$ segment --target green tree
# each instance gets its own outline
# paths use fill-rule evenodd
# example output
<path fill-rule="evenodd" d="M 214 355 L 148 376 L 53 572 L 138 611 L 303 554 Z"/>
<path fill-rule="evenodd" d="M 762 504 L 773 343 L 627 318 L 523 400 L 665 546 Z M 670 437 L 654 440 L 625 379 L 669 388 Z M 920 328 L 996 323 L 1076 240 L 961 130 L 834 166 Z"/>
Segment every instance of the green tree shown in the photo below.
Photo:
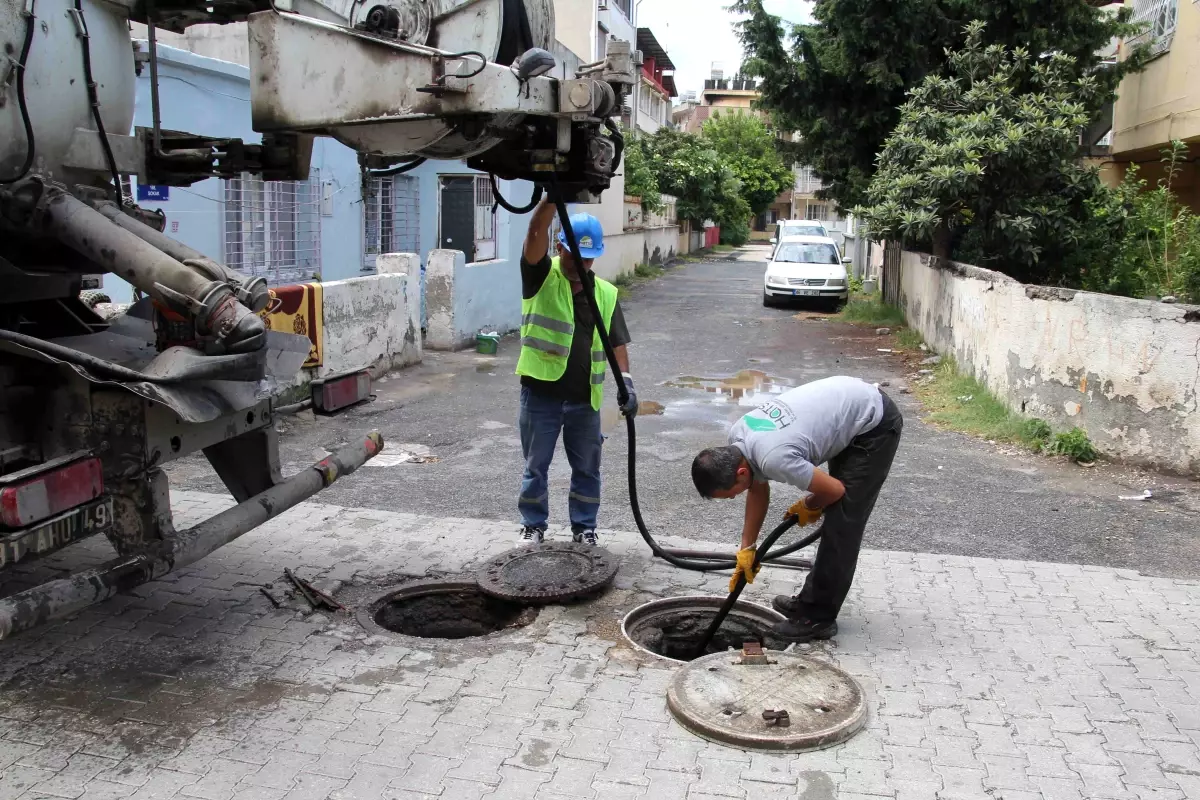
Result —
<path fill-rule="evenodd" d="M 736 243 L 737 236 L 748 237 L 748 222 L 751 215 L 749 206 L 741 193 L 741 184 L 734 172 L 707 140 L 699 136 L 662 127 L 653 136 L 640 139 L 644 146 L 647 164 L 656 176 L 659 190 L 677 198 L 676 210 L 679 217 L 699 224 L 711 219 L 730 232 L 731 242 Z"/>
<path fill-rule="evenodd" d="M 626 195 L 640 197 L 642 209 L 648 211 L 660 211 L 663 207 L 658 186 L 657 177 L 649 164 L 645 144 L 642 138 L 627 131 L 625 135 L 625 148 L 623 156 L 624 172 L 624 191 Z"/>
<path fill-rule="evenodd" d="M 1089 202 L 1102 190 L 1096 171 L 1083 165 L 1078 158 L 1078 132 L 1089 120 L 1094 100 L 1102 91 L 1095 76 L 1080 77 L 1074 58 L 1060 52 L 1038 59 L 1026 49 L 984 44 L 984 22 L 969 24 L 964 47 L 949 54 L 948 77 L 928 76 L 901 108 L 899 123 L 883 147 L 876 172 L 867 193 L 871 205 L 857 209 L 874 235 L 932 248 L 935 255 L 950 256 L 1003 271 L 1021 280 L 1072 283 L 1076 276 L 1061 274 L 1066 255 L 1085 236 L 1090 217 Z"/>
<path fill-rule="evenodd" d="M 762 0 L 735 0 L 732 9 L 749 16 L 738 25 L 746 56 L 743 72 L 762 78 L 760 107 L 769 111 L 776 127 L 802 134 L 794 156 L 828 186 L 824 194 L 846 209 L 866 203 L 866 190 L 875 171 L 875 157 L 898 122 L 907 91 L 944 69 L 948 51 L 962 47 L 965 25 L 976 19 L 987 23 L 984 43 L 1020 47 L 1035 55 L 1059 53 L 1072 58 L 1074 76 L 1092 75 L 1097 89 L 1086 110 L 1090 119 L 1113 94 L 1122 76 L 1144 64 L 1144 49 L 1140 48 L 1119 64 L 1102 66 L 1095 55 L 1116 37 L 1133 33 L 1129 8 L 1112 15 L 1082 0 L 815 0 L 813 24 L 797 25 L 766 13 Z"/>
<path fill-rule="evenodd" d="M 727 164 L 741 184 L 741 193 L 753 215 L 762 213 L 774 202 L 778 195 L 793 184 L 793 174 L 781 157 L 775 145 L 776 137 L 757 115 L 740 113 L 717 113 L 704 123 L 701 135 Z"/>

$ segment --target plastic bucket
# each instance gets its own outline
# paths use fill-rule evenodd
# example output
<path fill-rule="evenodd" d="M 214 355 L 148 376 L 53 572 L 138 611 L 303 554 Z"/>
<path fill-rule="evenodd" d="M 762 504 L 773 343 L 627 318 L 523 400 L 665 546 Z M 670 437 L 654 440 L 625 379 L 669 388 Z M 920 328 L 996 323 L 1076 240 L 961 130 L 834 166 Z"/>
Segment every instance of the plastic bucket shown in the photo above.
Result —
<path fill-rule="evenodd" d="M 498 347 L 499 337 L 495 335 L 481 334 L 477 334 L 477 344 L 476 349 L 479 354 L 493 355 L 497 353 Z"/>

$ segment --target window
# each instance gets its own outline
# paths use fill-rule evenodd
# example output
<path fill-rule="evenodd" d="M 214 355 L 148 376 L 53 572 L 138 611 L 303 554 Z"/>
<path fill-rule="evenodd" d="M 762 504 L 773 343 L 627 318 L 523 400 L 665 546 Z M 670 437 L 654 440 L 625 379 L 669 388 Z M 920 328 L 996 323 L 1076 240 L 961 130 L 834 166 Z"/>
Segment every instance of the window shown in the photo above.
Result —
<path fill-rule="evenodd" d="M 371 179 L 368 185 L 368 193 L 363 202 L 364 244 L 362 271 L 372 273 L 376 271 L 376 260 L 379 255 L 389 253 L 419 253 L 419 214 L 418 181 L 417 177 L 400 175 L 389 177 Z"/>
<path fill-rule="evenodd" d="M 596 35 L 596 50 L 595 61 L 606 59 L 607 49 L 608 32 L 603 25 L 598 25 Z"/>
<path fill-rule="evenodd" d="M 1169 51 L 1177 25 L 1178 0 L 1134 0 L 1132 21 L 1145 25 L 1145 32 L 1130 41 L 1134 43 L 1149 42 L 1152 56 Z"/>
<path fill-rule="evenodd" d="M 819 221 L 824 221 L 829 219 L 828 203 L 824 203 L 808 202 L 805 217 L 807 219 Z"/>
<path fill-rule="evenodd" d="M 626 18 L 632 21 L 631 8 L 631 4 L 632 0 L 610 0 L 612 6 L 620 10 Z"/>
<path fill-rule="evenodd" d="M 815 175 L 811 167 L 797 167 L 796 171 L 795 186 L 795 192 L 802 194 L 812 194 L 818 191 L 822 188 L 823 184 Z"/>
<path fill-rule="evenodd" d="M 796 236 L 827 236 L 827 233 L 823 226 L 807 225 L 786 224 L 781 226 L 779 237 Z"/>
<path fill-rule="evenodd" d="M 811 244 L 803 243 L 785 243 L 779 245 L 773 258 L 774 262 L 791 263 L 822 264 L 840 264 L 841 260 L 836 247 L 830 244 L 816 243 Z"/>
<path fill-rule="evenodd" d="M 223 246 L 225 264 L 245 274 L 263 277 L 275 285 L 311 279 L 320 273 L 320 183 L 318 171 L 313 170 L 307 182 L 265 182 L 259 177 L 244 174 L 239 178 L 224 181 Z"/>
<path fill-rule="evenodd" d="M 475 210 L 474 219 L 475 261 L 483 261 L 497 258 L 496 235 L 496 216 L 494 210 L 495 202 L 492 194 L 490 179 L 486 176 L 475 176 Z"/>

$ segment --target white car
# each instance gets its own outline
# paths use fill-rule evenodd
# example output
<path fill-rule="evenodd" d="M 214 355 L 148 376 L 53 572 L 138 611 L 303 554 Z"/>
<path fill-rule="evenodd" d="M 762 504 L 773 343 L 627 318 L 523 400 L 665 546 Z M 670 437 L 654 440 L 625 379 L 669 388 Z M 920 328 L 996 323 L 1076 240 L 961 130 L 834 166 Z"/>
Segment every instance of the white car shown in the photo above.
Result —
<path fill-rule="evenodd" d="M 826 237 L 830 235 L 824 225 L 817 221 L 803 220 L 779 220 L 776 224 L 775 236 L 771 238 L 770 243 L 775 244 L 787 238 L 795 236 L 815 236 Z"/>
<path fill-rule="evenodd" d="M 843 259 L 835 242 L 830 237 L 814 236 L 793 236 L 784 238 L 774 248 L 764 274 L 763 306 L 773 307 L 783 300 L 800 298 L 826 301 L 836 305 L 848 299 L 848 284 L 846 268 L 849 259 Z"/>

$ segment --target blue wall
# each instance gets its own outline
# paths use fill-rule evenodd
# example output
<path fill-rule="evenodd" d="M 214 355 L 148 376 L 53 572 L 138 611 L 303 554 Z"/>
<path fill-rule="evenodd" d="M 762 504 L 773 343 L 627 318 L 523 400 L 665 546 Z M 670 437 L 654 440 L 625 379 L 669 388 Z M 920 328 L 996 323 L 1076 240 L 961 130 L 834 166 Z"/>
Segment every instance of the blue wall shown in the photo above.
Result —
<path fill-rule="evenodd" d="M 238 137 L 251 144 L 262 140 L 252 129 L 249 96 L 249 68 L 159 45 L 160 103 L 163 129 L 220 137 Z M 320 172 L 321 182 L 333 181 L 332 215 L 320 217 L 322 280 L 339 280 L 362 275 L 364 243 L 361 186 L 356 152 L 332 139 L 322 138 L 315 141 L 311 165 Z M 139 201 L 144 208 L 161 209 L 167 216 L 167 233 L 220 262 L 223 257 L 221 223 L 223 211 L 222 182 L 213 178 L 187 187 L 169 187 L 169 199 Z M 437 247 L 440 209 L 438 176 L 479 174 L 457 161 L 429 161 L 410 173 L 419 180 L 419 233 L 422 264 L 430 250 Z M 499 208 L 496 222 L 497 260 L 518 260 L 526 223 Z M 149 70 L 146 66 L 137 82 L 135 126 L 152 127 Z M 116 302 L 128 302 L 132 296 L 130 285 L 113 275 L 104 276 L 104 289 Z M 501 181 L 500 186 L 506 197 L 524 204 L 530 195 L 530 183 Z M 488 271 L 498 275 L 506 271 Z"/>

